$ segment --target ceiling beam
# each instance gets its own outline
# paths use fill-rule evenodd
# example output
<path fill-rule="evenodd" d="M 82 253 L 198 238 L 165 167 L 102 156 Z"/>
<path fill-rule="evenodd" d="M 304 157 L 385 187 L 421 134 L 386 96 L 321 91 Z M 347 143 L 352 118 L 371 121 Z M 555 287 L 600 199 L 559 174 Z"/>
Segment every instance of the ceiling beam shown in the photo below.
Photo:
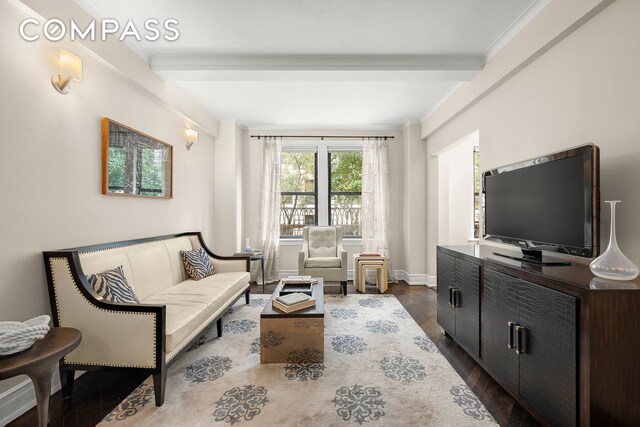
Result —
<path fill-rule="evenodd" d="M 339 71 L 333 70 L 329 71 L 315 70 L 306 71 L 292 70 L 223 70 L 153 70 L 160 78 L 166 81 L 181 81 L 185 82 L 192 81 L 230 82 L 234 81 L 243 82 L 259 82 L 280 81 L 284 82 L 323 81 L 377 82 L 414 81 L 433 81 L 464 82 L 472 80 L 480 71 L 474 70 L 463 70 L 379 71 L 364 70 L 354 71 Z"/>
<path fill-rule="evenodd" d="M 150 58 L 149 63 L 152 70 L 165 80 L 196 81 L 324 81 L 395 81 L 399 80 L 428 81 L 468 81 L 484 68 L 484 59 L 483 55 L 157 55 Z"/>
<path fill-rule="evenodd" d="M 484 55 L 158 55 L 150 57 L 150 65 L 153 70 L 322 70 L 396 70 L 482 70 L 484 63 Z"/>

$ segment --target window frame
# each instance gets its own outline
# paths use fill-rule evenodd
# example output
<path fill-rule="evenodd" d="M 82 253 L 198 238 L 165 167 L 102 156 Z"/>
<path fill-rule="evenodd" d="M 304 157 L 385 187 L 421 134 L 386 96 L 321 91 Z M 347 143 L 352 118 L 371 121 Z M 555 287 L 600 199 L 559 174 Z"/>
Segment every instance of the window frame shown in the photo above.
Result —
<path fill-rule="evenodd" d="M 282 152 L 315 152 L 315 189 L 316 193 L 315 204 L 316 208 L 315 213 L 315 224 L 321 226 L 330 225 L 330 201 L 329 188 L 330 184 L 329 175 L 329 152 L 351 151 L 358 152 L 363 152 L 362 143 L 351 140 L 342 140 L 334 139 L 330 141 L 325 140 L 315 141 L 293 140 L 283 143 Z M 296 245 L 300 243 L 302 236 L 286 236 L 280 235 L 280 243 L 286 245 Z M 344 236 L 344 244 L 349 245 L 360 244 L 361 236 Z M 319 160 L 324 158 L 328 159 L 324 165 Z M 292 192 L 281 192 L 281 196 Z M 312 195 L 312 193 L 304 193 L 307 195 Z"/>
<path fill-rule="evenodd" d="M 314 196 L 314 219 L 315 225 L 318 225 L 318 213 L 319 209 L 318 204 L 319 195 L 318 186 L 318 151 L 313 151 L 314 155 L 314 192 L 287 192 L 281 191 L 280 203 L 282 207 L 282 196 Z M 303 149 L 287 148 L 283 147 L 282 152 L 293 153 L 310 153 L 312 151 Z M 279 239 L 300 239 L 302 236 L 288 235 L 284 235 L 280 234 Z"/>
<path fill-rule="evenodd" d="M 473 180 L 473 198 L 472 221 L 472 233 L 471 240 L 478 241 L 481 234 L 480 226 L 481 228 L 481 220 L 480 215 L 482 202 L 480 197 L 482 193 L 482 182 L 481 178 L 482 176 L 479 163 L 480 151 L 480 147 L 474 144 L 472 156 Z M 476 189 L 476 172 L 479 176 L 478 186 Z M 476 167 L 476 156 L 478 159 L 478 163 Z M 476 222 L 476 213 L 478 215 L 478 219 Z M 476 229 L 478 234 L 476 236 Z M 477 208 L 475 207 L 477 202 Z"/>
<path fill-rule="evenodd" d="M 362 153 L 362 148 L 358 149 L 344 149 L 340 149 L 328 150 L 327 155 L 327 168 L 328 172 L 327 187 L 327 217 L 328 225 L 332 225 L 331 219 L 332 219 L 331 211 L 332 209 L 331 200 L 332 196 L 346 195 L 349 196 L 357 196 L 359 195 L 362 199 L 362 191 L 358 192 L 333 192 L 331 188 L 332 183 L 331 176 L 331 167 L 332 169 L 331 157 L 332 153 L 351 152 L 358 152 Z M 348 239 L 361 239 L 363 236 L 351 235 L 344 235 L 343 233 L 343 238 Z"/>

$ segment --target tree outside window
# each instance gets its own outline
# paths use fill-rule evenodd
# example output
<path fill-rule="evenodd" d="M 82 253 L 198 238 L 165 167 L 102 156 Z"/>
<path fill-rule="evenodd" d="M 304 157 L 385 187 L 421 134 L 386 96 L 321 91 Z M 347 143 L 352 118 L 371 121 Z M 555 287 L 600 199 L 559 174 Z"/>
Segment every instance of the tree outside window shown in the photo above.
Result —
<path fill-rule="evenodd" d="M 338 151 L 329 153 L 329 220 L 331 225 L 342 225 L 344 237 L 361 237 L 362 233 L 361 226 L 362 202 L 362 151 Z"/>
<path fill-rule="evenodd" d="M 280 222 L 280 235 L 284 237 L 301 236 L 304 225 L 317 225 L 317 193 L 316 172 L 317 154 L 313 152 L 283 152 L 281 167 L 281 199 Z"/>
<path fill-rule="evenodd" d="M 134 164 L 133 171 L 137 176 L 137 180 L 132 177 L 128 177 L 130 182 L 138 183 L 138 187 L 134 189 L 134 194 L 149 195 L 156 195 L 163 192 L 164 162 L 163 151 L 149 148 L 139 148 L 136 153 L 136 160 Z M 125 147 L 109 147 L 108 178 L 109 178 L 108 185 L 110 192 L 119 193 L 124 193 L 127 179 L 125 175 L 126 151 Z"/>
<path fill-rule="evenodd" d="M 362 189 L 362 151 L 333 150 L 322 147 L 322 160 L 320 160 L 316 151 L 307 151 L 283 150 L 281 168 L 281 189 L 280 234 L 282 238 L 302 236 L 302 228 L 306 225 L 342 225 L 344 237 L 361 237 Z M 317 183 L 318 175 L 328 178 L 327 182 Z M 322 209 L 328 209 L 318 214 L 318 202 L 320 198 Z"/>

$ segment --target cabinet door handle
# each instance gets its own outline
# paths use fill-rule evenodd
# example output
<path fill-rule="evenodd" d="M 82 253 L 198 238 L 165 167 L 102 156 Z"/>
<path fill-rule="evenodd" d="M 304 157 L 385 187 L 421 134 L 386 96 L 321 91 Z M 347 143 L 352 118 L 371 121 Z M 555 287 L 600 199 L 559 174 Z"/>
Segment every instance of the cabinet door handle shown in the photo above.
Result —
<path fill-rule="evenodd" d="M 452 306 L 453 306 L 453 289 L 455 289 L 451 286 L 449 286 L 449 305 Z"/>
<path fill-rule="evenodd" d="M 456 308 L 460 307 L 460 291 L 458 288 L 454 288 L 453 291 L 453 304 L 454 308 Z"/>
<path fill-rule="evenodd" d="M 515 347 L 514 342 L 514 327 L 517 325 L 513 322 L 508 322 L 509 332 L 508 343 L 507 348 L 512 349 L 516 348 Z"/>
<path fill-rule="evenodd" d="M 516 353 L 521 354 L 526 353 L 527 349 L 527 337 L 526 328 L 519 325 L 517 325 L 515 329 L 516 329 Z"/>

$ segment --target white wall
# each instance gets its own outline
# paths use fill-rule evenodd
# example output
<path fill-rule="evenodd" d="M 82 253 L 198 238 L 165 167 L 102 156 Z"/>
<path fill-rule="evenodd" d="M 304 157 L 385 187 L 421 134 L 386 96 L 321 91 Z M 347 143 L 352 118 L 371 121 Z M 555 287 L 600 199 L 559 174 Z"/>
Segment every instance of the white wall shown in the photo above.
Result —
<path fill-rule="evenodd" d="M 474 180 L 473 169 L 473 157 L 474 147 L 478 145 L 478 132 L 474 132 L 446 149 L 437 155 L 438 167 L 438 245 L 462 245 L 469 244 L 469 239 L 473 238 L 473 216 L 474 212 L 473 189 Z"/>
<path fill-rule="evenodd" d="M 640 82 L 637 75 L 640 65 L 640 29 L 637 19 L 640 14 L 640 2 L 633 0 L 617 0 L 489 94 L 428 137 L 427 145 L 429 168 L 435 160 L 430 155 L 438 152 L 476 129 L 481 133 L 481 169 L 483 170 L 589 142 L 596 143 L 601 149 L 601 200 L 619 199 L 623 201 L 618 212 L 618 240 L 622 249 L 635 264 L 640 264 L 640 221 L 636 218 L 640 208 L 640 167 Z M 428 226 L 428 272 L 435 273 L 435 249 L 437 242 L 437 223 L 431 214 Z M 437 200 L 437 174 L 429 173 L 428 201 Z M 602 243 L 606 244 L 609 232 L 609 212 L 603 208 L 601 227 Z M 423 135 L 431 125 L 423 122 Z M 438 207 L 430 206 L 432 213 Z"/>
<path fill-rule="evenodd" d="M 395 137 L 389 141 L 390 214 L 392 219 L 389 233 L 390 245 L 394 270 L 405 270 L 403 234 L 403 196 L 404 174 L 403 136 L 401 131 L 299 131 L 279 131 L 253 129 L 245 133 L 243 149 L 243 199 L 244 203 L 243 224 L 244 235 L 251 238 L 252 245 L 256 244 L 259 234 L 259 214 L 261 155 L 260 145 L 256 138 L 250 138 L 251 134 L 270 135 L 285 135 L 289 134 L 302 135 L 368 135 L 372 136 L 389 135 Z M 300 240 L 300 243 L 280 245 L 280 270 L 286 273 L 297 272 L 297 257 L 302 245 Z M 362 250 L 360 243 L 346 246 L 349 256 L 349 267 L 351 271 L 353 261 L 351 255 Z M 289 138 L 286 142 L 293 142 Z"/>
<path fill-rule="evenodd" d="M 41 251 L 201 229 L 207 240 L 212 241 L 213 183 L 214 139 L 202 131 L 199 143 L 188 153 L 184 146 L 187 121 L 130 80 L 125 79 L 97 60 L 91 52 L 78 44 L 62 42 L 56 44 L 44 41 L 29 43 L 19 38 L 17 27 L 27 15 L 7 1 L 0 3 L 0 50 L 2 58 L 2 77 L 0 81 L 0 122 L 2 153 L 0 157 L 0 301 L 0 320 L 24 320 L 50 311 Z M 174 198 L 169 201 L 101 195 L 101 119 L 108 117 L 174 145 Z M 82 84 L 73 84 L 68 95 L 60 95 L 50 84 L 51 76 L 57 72 L 57 53 L 62 46 L 84 58 L 84 80 Z M 23 378 L 15 380 L 0 382 L 0 395 Z"/>
<path fill-rule="evenodd" d="M 243 198 L 242 192 L 243 180 L 243 144 L 244 130 L 238 126 L 236 122 L 221 122 L 220 127 L 220 133 L 215 145 L 215 163 L 214 167 L 215 181 L 215 199 L 213 221 L 216 239 L 211 245 L 211 249 L 218 254 L 228 256 L 240 250 L 243 244 L 242 235 L 243 226 L 242 222 Z"/>
<path fill-rule="evenodd" d="M 425 161 L 426 147 L 420 138 L 420 125 L 408 123 L 403 128 L 403 136 L 404 162 L 402 167 L 403 173 L 403 232 L 404 270 L 411 275 L 412 283 L 426 283 L 426 227 L 427 223 L 426 206 L 426 190 L 427 170 Z"/>
<path fill-rule="evenodd" d="M 81 45 L 91 50 L 91 54 L 125 79 L 138 85 L 141 90 L 146 92 L 156 102 L 165 106 L 189 122 L 200 131 L 216 137 L 218 133 L 219 122 L 189 96 L 176 86 L 169 84 L 154 73 L 150 71 L 147 61 L 131 50 L 126 48 L 115 36 L 104 41 L 100 40 L 100 30 L 96 31 L 98 42 L 94 41 L 89 37 L 85 40 L 79 40 L 75 46 Z M 81 28 L 85 28 L 95 18 L 73 0 L 7 0 L 34 17 L 39 18 L 40 24 L 47 19 L 56 18 L 68 24 L 72 20 Z M 35 31 L 36 27 L 29 27 Z"/>

